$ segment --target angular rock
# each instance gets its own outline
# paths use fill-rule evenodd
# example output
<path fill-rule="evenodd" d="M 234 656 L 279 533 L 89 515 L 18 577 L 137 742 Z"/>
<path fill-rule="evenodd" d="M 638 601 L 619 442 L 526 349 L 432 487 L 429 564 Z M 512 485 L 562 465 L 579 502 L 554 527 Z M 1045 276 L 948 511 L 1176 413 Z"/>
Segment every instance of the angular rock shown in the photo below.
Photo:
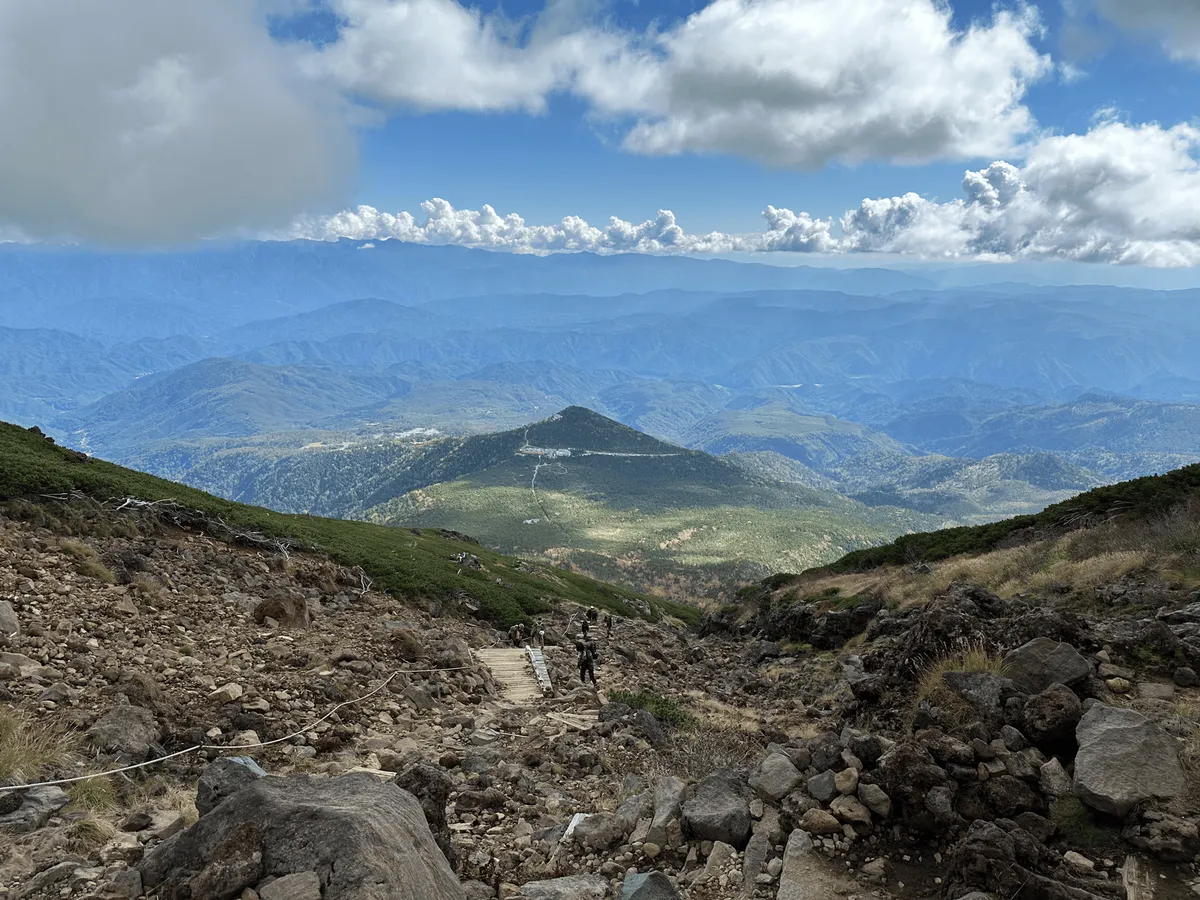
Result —
<path fill-rule="evenodd" d="M 856 891 L 856 883 L 832 869 L 814 850 L 811 836 L 797 828 L 789 837 L 785 849 L 776 900 L 828 900 L 833 897 L 841 897 Z"/>
<path fill-rule="evenodd" d="M 1138 693 L 1142 699 L 1149 699 L 1170 702 L 1174 702 L 1176 695 L 1176 689 L 1174 684 L 1169 684 L 1154 682 L 1142 682 L 1137 685 Z"/>
<path fill-rule="evenodd" d="M 201 816 L 205 815 L 232 794 L 261 777 L 266 777 L 267 773 L 250 757 L 226 757 L 215 760 L 206 767 L 198 781 L 195 803 L 197 810 Z"/>
<path fill-rule="evenodd" d="M 0 636 L 19 636 L 21 628 L 19 619 L 11 603 L 7 601 L 0 601 Z"/>
<path fill-rule="evenodd" d="M 1072 793 L 1072 778 L 1065 770 L 1057 758 L 1053 758 L 1039 768 L 1039 786 L 1042 792 L 1052 798 L 1058 798 L 1066 796 Z"/>
<path fill-rule="evenodd" d="M 323 900 L 462 900 L 464 892 L 433 839 L 418 801 L 404 790 L 364 773 L 352 773 L 333 778 L 269 777 L 256 779 L 192 826 L 152 849 L 138 866 L 146 889 L 164 900 L 182 900 L 193 897 L 229 898 L 269 877 L 314 871 L 324 885 Z"/>
<path fill-rule="evenodd" d="M 860 801 L 856 797 L 847 795 L 836 798 L 830 806 L 830 810 L 837 818 L 843 822 L 870 824 L 871 820 L 870 810 Z"/>
<path fill-rule="evenodd" d="M 1176 686 L 1186 688 L 1200 686 L 1200 677 L 1192 667 L 1182 666 L 1175 669 L 1173 676 L 1173 680 Z"/>
<path fill-rule="evenodd" d="M 841 822 L 831 813 L 821 809 L 814 808 L 807 811 L 797 823 L 799 828 L 810 834 L 824 835 L 831 834 L 840 834 L 842 830 Z"/>
<path fill-rule="evenodd" d="M 446 816 L 446 809 L 450 794 L 454 787 L 453 779 L 439 767 L 423 761 L 410 766 L 393 779 L 393 783 L 414 796 L 420 803 L 431 832 L 451 868 L 457 867 L 458 856 L 451 840 L 451 834 Z"/>
<path fill-rule="evenodd" d="M 527 883 L 521 886 L 517 896 L 521 900 L 603 900 L 608 894 L 608 880 L 602 876 L 590 875 L 575 875 Z"/>
<path fill-rule="evenodd" d="M 578 823 L 572 835 L 578 843 L 592 851 L 601 852 L 614 848 L 625 840 L 626 832 L 621 821 L 616 815 L 604 813 L 589 816 Z"/>
<path fill-rule="evenodd" d="M 685 831 L 702 840 L 721 841 L 740 849 L 745 847 L 750 834 L 751 820 L 748 803 L 741 785 L 736 777 L 726 772 L 717 772 L 703 779 L 683 805 L 682 812 Z"/>
<path fill-rule="evenodd" d="M 87 737 L 91 744 L 104 753 L 111 754 L 125 761 L 140 762 L 147 760 L 162 735 L 156 718 L 149 709 L 120 703 L 102 717 L 87 731 Z"/>
<path fill-rule="evenodd" d="M 756 773 L 750 779 L 750 786 L 766 799 L 777 802 L 797 787 L 804 778 L 788 757 L 780 753 L 773 753 L 765 758 Z"/>
<path fill-rule="evenodd" d="M 0 809 L 9 809 L 0 816 L 0 833 L 20 834 L 34 831 L 44 826 L 51 817 L 70 802 L 68 795 L 57 786 L 31 788 L 19 793 L 0 793 Z"/>
<path fill-rule="evenodd" d="M 823 803 L 828 803 L 839 794 L 835 774 L 832 770 L 827 770 L 807 780 L 807 787 L 809 794 L 815 799 Z"/>
<path fill-rule="evenodd" d="M 653 818 L 647 834 L 647 841 L 663 847 L 672 846 L 671 837 L 675 829 L 681 831 L 682 804 L 686 786 L 674 777 L 668 776 L 659 780 L 655 788 L 653 800 Z"/>
<path fill-rule="evenodd" d="M 647 873 L 640 873 L 627 876 L 620 889 L 619 900 L 679 900 L 680 895 L 677 889 L 666 875 L 661 872 L 654 871 Z"/>
<path fill-rule="evenodd" d="M 1174 740 L 1154 723 L 1137 711 L 1096 704 L 1083 715 L 1076 732 L 1079 749 L 1075 762 L 1074 793 L 1087 805 L 1101 812 L 1124 818 L 1141 802 L 1152 799 L 1173 799 L 1185 793 L 1186 782 Z"/>
<path fill-rule="evenodd" d="M 891 813 L 891 800 L 883 789 L 874 784 L 859 783 L 857 794 L 858 797 L 871 812 L 882 818 L 887 818 Z"/>
<path fill-rule="evenodd" d="M 1009 652 L 1003 659 L 1003 671 L 1016 685 L 1029 693 L 1039 693 L 1056 683 L 1068 686 L 1081 682 L 1091 674 L 1091 665 L 1072 645 L 1043 637 L 1038 637 Z"/>

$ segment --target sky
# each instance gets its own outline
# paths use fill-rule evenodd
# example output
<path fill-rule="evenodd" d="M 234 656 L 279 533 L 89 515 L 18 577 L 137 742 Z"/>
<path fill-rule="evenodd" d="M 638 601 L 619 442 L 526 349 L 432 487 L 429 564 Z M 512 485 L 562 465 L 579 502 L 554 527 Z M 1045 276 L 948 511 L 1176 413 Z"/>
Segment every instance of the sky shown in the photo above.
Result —
<path fill-rule="evenodd" d="M 1200 267 L 1200 3 L 1195 0 L 550 0 L 237 0 L 113 0 L 83 5 L 74 0 L 0 1 L 0 240 L 69 240 L 113 246 L 177 245 L 220 236 L 421 241 L 537 253 L 580 250 L 825 259 L 907 259 L 930 262 L 1053 261 L 1175 269 Z"/>

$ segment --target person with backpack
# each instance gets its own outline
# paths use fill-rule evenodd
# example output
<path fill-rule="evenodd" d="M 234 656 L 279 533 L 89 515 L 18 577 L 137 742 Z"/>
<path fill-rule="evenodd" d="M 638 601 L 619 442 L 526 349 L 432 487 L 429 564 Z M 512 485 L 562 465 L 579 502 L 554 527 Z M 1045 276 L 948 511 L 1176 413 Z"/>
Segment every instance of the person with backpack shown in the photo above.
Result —
<path fill-rule="evenodd" d="M 589 627 L 590 629 L 590 623 L 586 617 L 581 619 L 581 628 L 583 639 L 586 641 L 588 637 Z"/>
<path fill-rule="evenodd" d="M 593 606 L 589 606 L 586 612 L 587 619 L 590 623 L 594 624 L 598 622 L 599 614 L 597 609 Z"/>
<path fill-rule="evenodd" d="M 518 648 L 522 645 L 524 637 L 524 624 L 516 624 L 509 628 L 508 635 L 513 646 Z"/>
<path fill-rule="evenodd" d="M 610 613 L 606 613 L 605 617 L 606 635 L 607 637 L 611 638 L 613 633 L 614 621 L 613 615 Z"/>
<path fill-rule="evenodd" d="M 578 662 L 581 682 L 586 684 L 590 677 L 593 687 L 596 687 L 595 664 L 598 660 L 598 651 L 595 641 L 585 640 L 576 642 L 576 648 L 579 654 Z"/>

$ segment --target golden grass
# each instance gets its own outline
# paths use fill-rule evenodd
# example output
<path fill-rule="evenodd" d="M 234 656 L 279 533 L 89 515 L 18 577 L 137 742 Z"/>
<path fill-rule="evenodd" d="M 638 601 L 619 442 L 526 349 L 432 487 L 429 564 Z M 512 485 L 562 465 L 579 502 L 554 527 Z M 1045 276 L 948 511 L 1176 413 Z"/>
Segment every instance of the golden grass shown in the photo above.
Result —
<path fill-rule="evenodd" d="M 944 679 L 944 674 L 956 672 L 1000 674 L 1002 669 L 1002 657 L 984 647 L 972 645 L 939 658 L 925 668 L 918 679 L 914 707 L 924 700 L 940 709 L 947 724 L 954 725 L 964 725 L 973 711 L 962 698 L 949 688 Z"/>
<path fill-rule="evenodd" d="M 80 541 L 72 539 L 64 539 L 59 546 L 60 550 L 70 556 L 78 560 L 95 559 L 98 555 L 96 550 L 90 546 Z"/>
<path fill-rule="evenodd" d="M 26 783 L 37 780 L 69 764 L 75 759 L 79 741 L 75 735 L 61 731 L 35 719 L 23 711 L 12 707 L 2 707 L 0 711 L 0 785 Z"/>
<path fill-rule="evenodd" d="M 116 580 L 115 573 L 96 559 L 81 559 L 76 564 L 76 570 L 79 574 L 111 584 Z"/>

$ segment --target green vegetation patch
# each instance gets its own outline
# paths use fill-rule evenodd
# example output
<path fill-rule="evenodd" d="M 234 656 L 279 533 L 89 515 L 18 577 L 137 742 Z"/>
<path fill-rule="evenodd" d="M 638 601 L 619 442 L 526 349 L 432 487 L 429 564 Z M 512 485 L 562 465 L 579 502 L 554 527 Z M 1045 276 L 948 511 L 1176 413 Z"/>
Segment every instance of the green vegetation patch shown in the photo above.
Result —
<path fill-rule="evenodd" d="M 644 709 L 665 727 L 683 729 L 694 727 L 698 721 L 694 715 L 675 701 L 653 693 L 610 690 L 608 696 L 611 702 L 624 704 L 636 709 Z"/>
<path fill-rule="evenodd" d="M 610 610 L 626 617 L 637 616 L 631 600 L 647 603 L 656 615 L 671 615 L 690 623 L 699 622 L 700 612 L 693 607 L 643 595 L 551 567 L 532 566 L 437 531 L 394 528 L 362 522 L 287 514 L 224 500 L 201 491 L 86 456 L 48 441 L 41 433 L 0 422 L 0 500 L 82 492 L 99 500 L 132 497 L 147 501 L 170 500 L 238 530 L 289 541 L 297 546 L 325 552 L 342 565 L 360 567 L 374 580 L 374 586 L 396 596 L 412 598 L 448 598 L 466 593 L 479 604 L 479 615 L 503 628 L 546 611 L 558 600 L 567 600 Z M 453 557 L 465 550 L 480 560 L 480 569 L 458 563 Z"/>
<path fill-rule="evenodd" d="M 861 572 L 887 565 L 902 565 L 920 562 L 933 562 L 964 554 L 976 555 L 1035 538 L 1064 532 L 1116 519 L 1133 522 L 1146 521 L 1165 516 L 1173 509 L 1200 494 L 1200 464 L 1193 464 L 1162 475 L 1149 476 L 1094 489 L 1049 507 L 1034 515 L 1024 515 L 985 525 L 952 528 L 906 535 L 886 545 L 852 551 L 833 563 L 815 570 L 834 573 Z"/>

